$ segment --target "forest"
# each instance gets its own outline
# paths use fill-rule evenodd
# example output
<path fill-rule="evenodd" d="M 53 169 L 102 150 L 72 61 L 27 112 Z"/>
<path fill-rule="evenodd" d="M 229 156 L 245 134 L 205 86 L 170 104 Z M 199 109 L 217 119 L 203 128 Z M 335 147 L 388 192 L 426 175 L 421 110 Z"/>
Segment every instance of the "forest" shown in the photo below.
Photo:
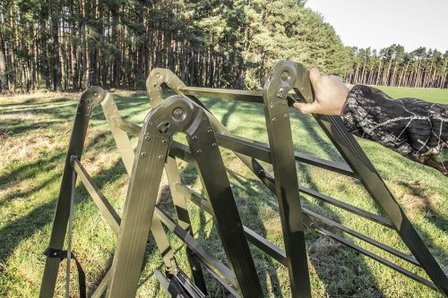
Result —
<path fill-rule="evenodd" d="M 145 80 L 150 70 L 156 67 L 170 68 L 188 84 L 202 86 L 258 89 L 274 62 L 280 59 L 293 59 L 320 68 L 323 72 L 342 76 L 347 83 L 358 84 L 447 88 L 448 67 L 448 52 L 443 53 L 432 49 L 420 48 L 407 53 L 401 45 L 395 45 L 379 50 L 351 48 L 344 45 L 332 26 L 326 22 L 321 15 L 305 7 L 306 0 L 253 0 L 201 0 L 197 1 L 181 0 L 58 0 L 2 0 L 0 4 L 0 93 L 28 92 L 41 89 L 60 91 L 65 90 L 81 90 L 92 85 L 100 85 L 108 87 L 143 88 Z"/>

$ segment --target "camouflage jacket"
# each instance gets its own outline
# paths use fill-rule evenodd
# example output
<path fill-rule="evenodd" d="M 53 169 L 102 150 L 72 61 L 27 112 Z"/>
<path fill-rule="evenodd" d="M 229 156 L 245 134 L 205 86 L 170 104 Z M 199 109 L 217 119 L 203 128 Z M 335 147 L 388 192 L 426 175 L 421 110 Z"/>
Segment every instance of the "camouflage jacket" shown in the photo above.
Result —
<path fill-rule="evenodd" d="M 342 118 L 348 130 L 358 136 L 376 141 L 408 158 L 435 168 L 448 176 L 448 105 L 430 103 L 422 100 L 411 98 L 392 99 L 380 90 L 365 85 L 355 85 L 349 94 L 342 114 Z"/>

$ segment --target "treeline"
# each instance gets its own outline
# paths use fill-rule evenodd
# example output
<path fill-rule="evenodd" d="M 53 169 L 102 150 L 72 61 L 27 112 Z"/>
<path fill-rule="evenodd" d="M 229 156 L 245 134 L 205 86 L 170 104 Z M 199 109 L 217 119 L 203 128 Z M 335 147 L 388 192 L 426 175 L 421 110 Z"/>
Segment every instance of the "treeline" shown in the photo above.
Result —
<path fill-rule="evenodd" d="M 387 85 L 391 86 L 422 87 L 448 88 L 448 51 L 442 53 L 439 51 L 422 47 L 410 52 L 405 52 L 403 46 L 395 44 L 378 51 L 369 48 L 365 49 L 351 48 L 354 59 L 353 69 L 345 75 L 345 80 L 353 84 Z"/>
<path fill-rule="evenodd" d="M 39 89 L 58 90 L 81 90 L 92 85 L 101 85 L 107 87 L 144 87 L 144 81 L 152 68 L 161 67 L 172 69 L 186 84 L 214 87 L 247 88 L 253 89 L 260 87 L 273 63 L 281 58 L 301 61 L 310 66 L 317 66 L 324 72 L 343 76 L 349 83 L 357 83 L 425 87 L 447 88 L 447 54 L 422 48 L 406 54 L 401 46 L 394 45 L 378 52 L 370 50 L 345 47 L 331 25 L 325 23 L 320 15 L 304 7 L 305 0 L 259 0 L 255 1 L 237 0 L 80 0 L 1 0 L 0 5 L 0 92 L 27 92 Z"/>
<path fill-rule="evenodd" d="M 233 0 L 202 0 L 198 1 L 178 0 L 166 1 L 132 0 L 2 0 L 0 6 L 0 91 L 29 91 L 42 88 L 53 90 L 79 90 L 92 85 L 142 87 L 150 70 L 156 67 L 166 67 L 178 74 L 187 84 L 217 87 L 257 88 L 274 62 L 280 59 L 293 59 L 321 67 L 325 71 L 342 75 L 350 69 L 350 51 L 343 45 L 331 26 L 323 22 L 322 17 L 304 7 L 304 0 L 255 1 Z"/>

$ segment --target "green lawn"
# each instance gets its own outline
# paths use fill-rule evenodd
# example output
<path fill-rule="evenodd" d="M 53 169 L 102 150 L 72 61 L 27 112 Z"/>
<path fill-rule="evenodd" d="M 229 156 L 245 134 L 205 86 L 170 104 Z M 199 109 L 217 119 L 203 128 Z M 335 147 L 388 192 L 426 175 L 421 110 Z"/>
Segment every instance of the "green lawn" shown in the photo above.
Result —
<path fill-rule="evenodd" d="M 0 297 L 37 297 L 44 261 L 43 252 L 47 245 L 69 136 L 78 98 L 77 94 L 47 94 L 0 98 L 0 261 Z M 362 140 L 361 144 L 419 232 L 444 269 L 448 273 L 448 184 L 446 178 L 435 170 L 416 164 L 374 143 Z M 437 293 L 399 274 L 328 239 L 309 233 L 307 237 L 313 294 L 317 297 L 342 297 L 347 296 L 370 297 L 441 297 Z M 115 243 L 115 236 L 99 215 L 83 187 L 77 187 L 73 247 L 86 271 L 89 289 L 93 289 L 105 273 L 105 267 L 110 264 Z M 230 176 L 242 219 L 245 224 L 281 247 L 283 242 L 275 199 L 268 192 L 231 152 L 222 150 L 224 161 L 232 171 Z M 101 189 L 121 214 L 128 178 L 98 106 L 93 115 L 83 162 Z M 378 212 L 376 207 L 361 186 L 352 179 L 310 166 L 298 165 L 298 171 L 301 184 L 373 212 Z M 267 142 L 262 106 L 209 99 L 203 101 L 234 134 Z M 292 121 L 296 150 L 336 161 L 343 160 L 311 118 L 294 112 Z M 303 204 L 312 209 L 376 239 L 406 252 L 405 247 L 393 232 L 336 208 L 325 205 L 304 195 Z M 264 290 L 271 297 L 289 297 L 287 272 L 283 267 L 254 248 L 253 252 Z M 190 209 L 195 236 L 220 258 L 224 257 L 212 220 L 209 216 L 192 205 Z M 114 93 L 124 119 L 141 123 L 149 108 L 144 92 L 120 92 Z M 151 240 L 148 245 L 146 262 L 138 293 L 142 297 L 165 296 L 151 272 L 162 263 Z M 432 89 L 383 88 L 395 97 L 417 96 L 431 101 L 448 103 L 448 91 Z M 184 182 L 201 191 L 200 182 L 193 169 L 179 162 Z M 372 250 L 414 272 L 423 272 L 348 236 L 344 235 L 349 240 Z M 64 294 L 64 269 L 61 265 L 57 289 L 58 297 Z M 172 212 L 169 194 L 164 190 L 162 204 L 167 211 Z M 210 289 L 214 296 L 223 296 L 221 289 L 213 283 Z M 185 256 L 180 249 L 178 262 L 185 267 Z M 175 249 L 180 247 L 180 243 L 173 235 L 172 242 Z M 74 280 L 72 290 L 77 288 Z"/>

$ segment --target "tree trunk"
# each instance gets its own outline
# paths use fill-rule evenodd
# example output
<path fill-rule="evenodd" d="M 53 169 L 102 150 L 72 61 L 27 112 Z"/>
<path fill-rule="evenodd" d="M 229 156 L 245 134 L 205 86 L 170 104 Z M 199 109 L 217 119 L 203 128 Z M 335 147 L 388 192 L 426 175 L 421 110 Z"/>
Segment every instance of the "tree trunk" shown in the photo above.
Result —
<path fill-rule="evenodd" d="M 2 39 L 0 39 L 0 93 L 7 91 L 8 87 L 7 81 L 7 77 L 6 72 L 7 74 L 6 62 L 4 46 L 4 43 Z"/>

